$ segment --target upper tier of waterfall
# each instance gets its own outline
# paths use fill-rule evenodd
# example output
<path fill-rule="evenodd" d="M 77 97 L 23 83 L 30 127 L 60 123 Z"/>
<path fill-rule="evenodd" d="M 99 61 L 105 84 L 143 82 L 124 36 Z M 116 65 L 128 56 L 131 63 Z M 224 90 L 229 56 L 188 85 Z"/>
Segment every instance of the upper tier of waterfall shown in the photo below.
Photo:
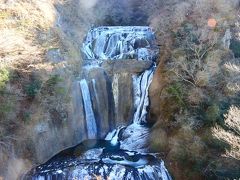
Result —
<path fill-rule="evenodd" d="M 146 26 L 124 26 L 126 27 L 118 26 L 114 26 L 112 27 L 100 27 L 91 29 L 88 33 L 85 39 L 82 50 L 85 60 L 95 60 L 118 59 L 128 59 L 149 60 L 155 60 L 158 53 L 158 49 L 155 43 L 155 36 L 151 28 Z"/>

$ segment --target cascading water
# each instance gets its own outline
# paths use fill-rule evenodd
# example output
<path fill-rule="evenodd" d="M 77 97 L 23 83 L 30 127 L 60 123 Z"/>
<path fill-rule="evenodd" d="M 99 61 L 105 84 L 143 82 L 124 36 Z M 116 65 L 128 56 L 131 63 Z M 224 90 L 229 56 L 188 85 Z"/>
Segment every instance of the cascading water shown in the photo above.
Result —
<path fill-rule="evenodd" d="M 96 122 L 94 114 L 92 107 L 92 105 L 91 101 L 89 88 L 86 80 L 84 79 L 79 82 L 80 84 L 81 89 L 83 98 L 85 113 L 87 128 L 87 130 L 88 134 L 87 134 L 89 139 L 93 139 L 97 137 L 97 131 Z"/>
<path fill-rule="evenodd" d="M 102 60 L 111 59 L 131 59 L 135 58 L 139 60 L 152 60 L 156 54 L 156 52 L 152 47 L 152 42 L 155 37 L 152 31 L 149 27 L 136 26 L 122 27 L 115 26 L 113 27 L 101 27 L 90 30 L 83 45 L 83 51 L 86 59 L 90 59 L 94 60 L 98 59 Z"/>
<path fill-rule="evenodd" d="M 147 70 L 138 77 L 134 77 L 134 87 L 136 87 L 135 90 L 135 101 L 136 113 L 135 111 L 133 122 L 138 124 L 145 123 L 146 123 L 147 107 L 149 104 L 148 94 L 148 90 L 152 80 L 154 69 L 154 67 L 148 70 Z"/>
<path fill-rule="evenodd" d="M 118 127 L 114 130 L 108 133 L 104 140 L 94 140 L 97 136 L 99 130 L 98 126 L 100 118 L 96 118 L 96 113 L 93 107 L 93 102 L 94 98 L 99 107 L 100 101 L 95 78 L 88 81 L 85 79 L 79 80 L 79 86 L 82 93 L 82 99 L 85 112 L 86 130 L 89 139 L 78 145 L 61 152 L 44 164 L 37 167 L 30 171 L 25 177 L 25 179 L 39 180 L 46 179 L 77 179 L 81 180 L 88 179 L 131 180 L 153 180 L 157 179 L 172 180 L 162 160 L 158 158 L 156 154 L 149 153 L 148 146 L 149 130 L 146 118 L 147 112 L 147 108 L 149 104 L 148 91 L 153 75 L 155 67 L 154 65 L 140 74 L 134 72 L 132 75 L 134 106 L 135 111 L 130 125 Z M 154 61 L 158 53 L 157 49 L 154 45 L 154 35 L 152 31 L 149 27 L 101 27 L 90 30 L 83 44 L 82 50 L 84 55 L 85 62 L 85 68 L 87 72 L 96 67 L 102 68 L 103 61 L 110 60 L 118 61 L 120 59 L 136 59 L 139 61 Z M 119 86 L 118 74 L 112 77 L 112 87 L 111 94 L 113 92 L 115 108 L 119 106 L 119 89 L 115 86 Z M 92 91 L 89 88 L 91 83 Z"/>

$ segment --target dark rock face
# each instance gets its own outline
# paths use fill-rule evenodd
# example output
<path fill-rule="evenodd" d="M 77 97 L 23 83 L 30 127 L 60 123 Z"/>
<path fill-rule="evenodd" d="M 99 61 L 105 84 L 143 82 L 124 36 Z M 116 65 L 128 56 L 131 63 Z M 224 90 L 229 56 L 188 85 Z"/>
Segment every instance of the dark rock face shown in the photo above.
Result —
<path fill-rule="evenodd" d="M 133 87 L 132 78 L 130 74 L 126 73 L 123 73 L 119 74 L 115 74 L 113 78 L 114 79 L 113 81 L 114 99 L 116 111 L 115 117 L 117 126 L 122 126 L 127 125 L 132 122 L 131 121 L 133 118 L 134 111 L 133 92 Z"/>
<path fill-rule="evenodd" d="M 141 73 L 148 69 L 153 65 L 153 61 L 141 61 L 134 59 L 122 59 L 118 60 L 106 60 L 102 62 L 100 66 L 88 68 L 88 64 L 83 70 L 82 77 L 87 80 L 90 91 L 92 104 L 96 120 L 97 128 L 97 138 L 104 138 L 109 131 L 119 126 L 125 126 L 130 124 L 133 118 L 134 113 L 133 84 L 133 80 L 132 75 Z M 73 94 L 73 102 L 74 112 L 73 112 L 75 121 L 81 121 L 77 123 L 82 126 L 75 134 L 79 136 L 77 141 L 81 142 L 87 138 L 86 131 L 86 124 L 85 120 L 83 103 L 81 93 L 78 80 L 74 83 Z M 83 132 L 85 133 L 83 136 Z"/>
<path fill-rule="evenodd" d="M 152 66 L 152 62 L 148 61 L 126 60 L 118 60 L 115 62 L 110 60 L 103 62 L 100 66 L 89 69 L 83 69 L 82 78 L 86 79 L 89 88 L 92 105 L 92 107 L 96 121 L 97 129 L 97 138 L 102 139 L 111 131 L 115 128 L 121 126 L 125 126 L 129 125 L 132 121 L 134 117 L 134 96 L 133 91 L 134 91 L 132 75 L 141 73 L 147 69 Z M 70 137 L 72 136 L 71 142 L 80 142 L 88 139 L 86 119 L 82 94 L 81 88 L 78 79 L 73 83 L 72 100 L 72 105 L 73 109 L 72 116 L 73 121 L 68 124 L 68 125 L 72 130 Z M 56 150 L 51 151 L 47 154 L 39 149 L 38 152 L 40 161 L 44 161 L 48 158 L 53 155 Z M 47 156 L 42 157 L 41 153 Z"/>
<path fill-rule="evenodd" d="M 36 135 L 32 137 L 33 148 L 35 146 L 35 153 L 36 161 L 39 163 L 45 162 L 48 159 L 61 150 L 65 148 L 73 145 L 77 142 L 79 142 L 87 138 L 85 126 L 84 115 L 84 109 L 82 101 L 82 94 L 79 87 L 79 83 L 75 82 L 73 84 L 72 98 L 73 96 L 72 107 L 73 112 L 71 116 L 71 121 L 65 121 L 67 122 L 62 121 L 61 124 L 50 121 L 47 119 L 43 122 L 37 124 L 34 128 L 28 131 L 33 131 Z M 78 91 L 73 90 L 75 89 L 79 89 Z"/>
<path fill-rule="evenodd" d="M 114 110 L 113 93 L 112 95 L 110 80 L 103 69 L 99 68 L 94 68 L 89 71 L 87 79 L 89 80 L 90 84 L 90 91 L 92 95 L 92 99 L 94 112 L 95 113 L 96 121 L 98 129 L 98 136 L 99 138 L 103 138 L 109 130 L 111 130 L 114 126 Z"/>
<path fill-rule="evenodd" d="M 78 139 L 80 137 L 84 138 L 83 139 L 87 138 L 86 135 L 85 123 L 84 118 L 84 109 L 82 101 L 82 94 L 80 90 L 80 87 L 79 83 L 76 80 L 73 84 L 73 88 L 72 94 L 73 98 L 73 120 L 72 127 L 74 130 L 74 137 Z M 78 91 L 74 90 L 76 89 L 79 89 Z"/>
<path fill-rule="evenodd" d="M 119 126 L 125 126 L 130 124 L 133 118 L 134 112 L 133 86 L 133 82 L 132 75 L 141 73 L 151 67 L 153 63 L 149 61 L 139 61 L 134 59 L 132 60 L 118 60 L 114 61 L 110 60 L 105 61 L 98 67 L 94 67 L 90 69 L 87 68 L 83 70 L 83 76 L 87 81 L 89 87 L 94 114 L 96 119 L 97 129 L 97 138 L 104 138 L 109 131 Z M 79 141 L 85 140 L 87 136 L 86 133 L 86 125 L 85 120 L 84 109 L 81 92 L 78 81 L 75 81 L 73 89 L 73 93 L 74 121 L 81 126 L 75 134 L 82 138 L 79 139 Z M 85 135 L 82 133 L 85 132 Z"/>
<path fill-rule="evenodd" d="M 129 59 L 127 60 L 119 60 L 115 61 L 109 60 L 103 62 L 101 66 L 102 67 L 105 69 L 108 74 L 112 75 L 116 73 L 141 73 L 145 70 L 150 68 L 153 64 L 153 62 L 149 61 L 140 61 L 133 59 Z"/>

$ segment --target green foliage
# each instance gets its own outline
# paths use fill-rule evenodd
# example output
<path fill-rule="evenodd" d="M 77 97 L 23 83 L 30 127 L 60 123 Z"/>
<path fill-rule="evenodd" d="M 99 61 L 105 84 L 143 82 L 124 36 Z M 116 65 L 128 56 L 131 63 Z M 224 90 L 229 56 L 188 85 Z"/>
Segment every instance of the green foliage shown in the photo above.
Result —
<path fill-rule="evenodd" d="M 31 116 L 30 112 L 25 112 L 27 111 L 23 112 L 23 120 L 26 124 L 27 123 L 31 120 Z"/>
<path fill-rule="evenodd" d="M 50 78 L 46 81 L 46 85 L 50 88 L 52 88 L 56 86 L 59 82 L 62 82 L 62 80 L 59 75 L 54 75 L 50 76 Z"/>
<path fill-rule="evenodd" d="M 26 93 L 28 97 L 33 98 L 36 96 L 39 91 L 41 87 L 42 82 L 38 79 L 35 79 L 35 78 L 31 80 L 29 84 L 26 85 L 24 89 L 25 89 L 25 93 Z"/>
<path fill-rule="evenodd" d="M 223 128 L 225 125 L 225 121 L 224 123 L 225 119 L 224 114 L 227 114 L 228 112 L 228 111 L 233 103 L 229 101 L 231 100 L 227 99 L 224 101 L 220 101 L 219 104 L 220 116 L 218 122 L 218 124 L 222 126 Z"/>
<path fill-rule="evenodd" d="M 11 104 L 8 102 L 4 102 L 6 103 L 1 103 L 0 106 L 0 115 L 1 117 L 5 117 L 6 113 L 10 112 L 12 108 Z"/>
<path fill-rule="evenodd" d="M 63 79 L 58 75 L 54 75 L 50 76 L 48 80 L 47 80 L 45 84 L 44 89 L 46 91 L 50 94 L 54 94 L 55 93 L 59 94 L 63 94 L 65 93 L 65 89 L 62 87 L 58 86 L 60 82 L 63 82 Z"/>
<path fill-rule="evenodd" d="M 221 152 L 225 151 L 226 150 L 230 150 L 231 148 L 231 147 L 226 141 L 219 139 L 214 138 L 214 137 L 211 136 L 207 138 L 206 141 L 205 141 L 208 146 L 209 147 L 215 149 L 216 149 Z"/>
<path fill-rule="evenodd" d="M 168 94 L 173 97 L 177 104 L 182 107 L 185 107 L 184 97 L 184 93 L 182 85 L 178 83 L 177 83 L 170 85 L 167 89 Z"/>
<path fill-rule="evenodd" d="M 220 117 L 220 110 L 219 106 L 215 103 L 211 105 L 207 108 L 206 113 L 206 123 L 207 125 L 211 125 L 215 124 Z"/>
<path fill-rule="evenodd" d="M 172 158 L 176 160 L 182 164 L 185 165 L 187 165 L 189 157 L 189 156 L 185 147 L 181 146 L 180 146 L 178 150 L 174 153 Z"/>
<path fill-rule="evenodd" d="M 0 91 L 3 91 L 5 88 L 6 84 L 9 80 L 10 78 L 10 74 L 8 70 L 4 68 L 2 69 L 0 69 Z"/>
<path fill-rule="evenodd" d="M 230 48 L 233 52 L 235 57 L 238 58 L 240 57 L 240 41 L 238 40 L 231 40 Z"/>
<path fill-rule="evenodd" d="M 3 69 L 0 69 L 0 120 L 4 120 L 5 119 L 7 114 L 11 111 L 13 107 L 13 103 L 14 101 L 13 96 L 9 96 L 9 95 L 6 91 L 6 86 L 9 81 L 10 81 L 11 75 L 9 70 L 5 68 L 1 68 Z"/>

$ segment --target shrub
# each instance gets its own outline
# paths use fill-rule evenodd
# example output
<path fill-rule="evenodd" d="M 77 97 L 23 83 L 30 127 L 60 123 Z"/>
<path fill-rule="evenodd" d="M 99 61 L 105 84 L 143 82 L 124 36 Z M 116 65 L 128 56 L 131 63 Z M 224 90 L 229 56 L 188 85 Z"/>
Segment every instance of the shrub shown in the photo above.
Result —
<path fill-rule="evenodd" d="M 218 137 L 216 137 L 216 133 L 214 133 L 215 130 L 216 132 L 216 128 L 212 128 L 214 129 L 212 133 L 211 131 L 206 131 L 203 137 L 204 142 L 205 142 L 208 147 L 208 148 L 217 149 L 219 153 L 220 152 L 224 152 L 226 150 L 230 150 L 231 148 L 231 147 L 227 141 L 225 140 L 227 139 L 222 139 Z M 222 130 L 222 129 L 217 131 L 221 132 Z M 220 135 L 222 133 L 219 133 L 219 134 Z"/>
<path fill-rule="evenodd" d="M 235 57 L 238 58 L 240 57 L 240 41 L 236 40 L 232 39 L 234 40 L 231 40 L 230 48 L 233 52 Z"/>
<path fill-rule="evenodd" d="M 31 120 L 31 113 L 26 111 L 24 112 L 23 113 L 23 120 L 26 124 L 27 123 Z"/>
<path fill-rule="evenodd" d="M 41 87 L 42 82 L 41 81 L 37 79 L 32 79 L 34 80 L 31 80 L 29 84 L 26 85 L 24 89 L 25 89 L 25 93 L 26 93 L 28 97 L 33 98 L 36 96 L 39 91 Z"/>
<path fill-rule="evenodd" d="M 50 88 L 51 88 L 58 84 L 58 83 L 62 81 L 62 80 L 59 75 L 54 75 L 50 76 L 50 78 L 46 81 L 46 85 Z"/>
<path fill-rule="evenodd" d="M 11 111 L 12 107 L 10 103 L 6 102 L 8 103 L 1 103 L 0 106 L 0 120 L 1 118 L 1 117 L 5 117 L 6 114 Z"/>
<path fill-rule="evenodd" d="M 0 69 L 0 92 L 4 90 L 7 82 L 8 82 L 10 78 L 10 74 L 8 70 L 4 68 L 2 69 Z"/>
<path fill-rule="evenodd" d="M 168 144 L 168 139 L 166 131 L 162 128 L 156 127 L 158 128 L 153 129 L 152 134 L 151 132 L 150 144 L 151 150 L 159 152 L 163 152 L 167 150 Z"/>
<path fill-rule="evenodd" d="M 225 119 L 225 123 L 227 127 L 231 129 L 233 131 L 240 135 L 240 108 L 235 106 L 231 106 L 228 112 L 224 115 Z"/>
<path fill-rule="evenodd" d="M 176 101 L 177 104 L 181 107 L 185 107 L 184 96 L 183 88 L 180 83 L 177 83 L 170 85 L 167 89 L 168 94 L 172 96 Z"/>
<path fill-rule="evenodd" d="M 187 94 L 187 100 L 190 105 L 198 105 L 203 101 L 204 101 L 205 96 L 204 92 L 201 88 L 193 87 L 194 88 L 190 88 Z"/>
<path fill-rule="evenodd" d="M 48 92 L 50 94 L 54 94 L 56 92 L 58 94 L 64 94 L 64 90 L 65 91 L 63 87 L 58 86 L 59 83 L 64 81 L 63 80 L 59 75 L 51 75 L 47 81 L 46 82 L 44 86 L 44 91 Z"/>
<path fill-rule="evenodd" d="M 220 109 L 218 105 L 214 103 L 214 104 L 211 105 L 207 108 L 206 113 L 206 123 L 207 125 L 211 125 L 215 124 L 220 116 Z"/>

